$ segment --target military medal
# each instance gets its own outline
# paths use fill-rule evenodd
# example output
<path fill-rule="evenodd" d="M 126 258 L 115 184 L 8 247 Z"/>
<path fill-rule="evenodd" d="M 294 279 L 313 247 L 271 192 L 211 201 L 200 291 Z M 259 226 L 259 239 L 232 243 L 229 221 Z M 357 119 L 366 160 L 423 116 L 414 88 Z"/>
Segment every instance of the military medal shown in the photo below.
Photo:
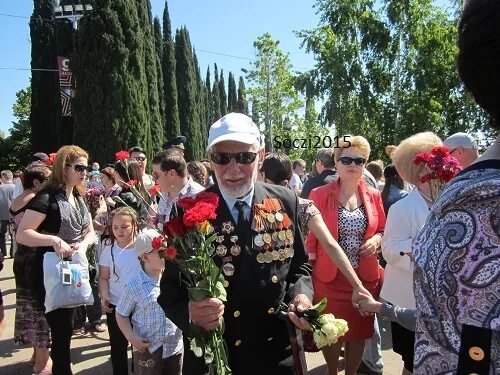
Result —
<path fill-rule="evenodd" d="M 231 247 L 230 251 L 233 256 L 237 256 L 241 253 L 241 249 L 239 245 L 235 244 Z"/>
<path fill-rule="evenodd" d="M 271 253 L 273 261 L 275 261 L 279 260 L 279 254 L 277 250 L 273 250 Z"/>
<path fill-rule="evenodd" d="M 268 213 L 266 217 L 268 222 L 270 222 L 272 224 L 276 221 L 275 216 L 272 212 L 270 213 Z"/>
<path fill-rule="evenodd" d="M 217 255 L 219 255 L 221 257 L 225 256 L 227 253 L 227 247 L 223 245 L 219 245 L 218 247 L 217 245 L 216 251 Z"/>
<path fill-rule="evenodd" d="M 277 242 L 279 240 L 278 235 L 278 231 L 277 233 L 276 231 L 272 233 L 271 236 L 273 241 Z"/>
<path fill-rule="evenodd" d="M 284 217 L 283 218 L 283 214 L 280 212 L 276 212 L 275 217 L 275 218 L 278 222 L 282 222 Z"/>
<path fill-rule="evenodd" d="M 264 246 L 265 241 L 264 243 L 263 236 L 260 234 L 259 234 L 254 237 L 254 243 L 257 247 L 261 247 Z"/>
<path fill-rule="evenodd" d="M 265 262 L 264 259 L 264 254 L 262 253 L 258 253 L 256 257 L 257 261 L 257 262 L 261 264 Z"/>
<path fill-rule="evenodd" d="M 282 241 L 284 241 L 286 239 L 286 235 L 285 231 L 280 231 L 278 234 L 278 238 Z"/>
<path fill-rule="evenodd" d="M 279 249 L 278 252 L 279 256 L 279 260 L 282 261 L 284 261 L 285 260 L 287 256 L 286 257 L 286 253 L 285 249 Z"/>
<path fill-rule="evenodd" d="M 224 236 L 222 235 L 219 236 L 219 234 L 216 238 L 216 242 L 218 243 L 222 243 L 224 240 Z"/>
<path fill-rule="evenodd" d="M 232 276 L 234 273 L 235 269 L 233 264 L 231 263 L 225 263 L 222 267 L 223 272 L 225 276 Z"/>
<path fill-rule="evenodd" d="M 290 240 L 292 237 L 293 239 L 293 232 L 289 229 L 287 229 L 286 232 L 286 238 Z"/>
<path fill-rule="evenodd" d="M 226 222 L 225 221 L 222 225 L 222 231 L 228 234 L 229 234 L 234 231 L 234 227 L 230 221 Z"/>
<path fill-rule="evenodd" d="M 264 254 L 264 257 L 265 263 L 271 263 L 273 261 L 272 257 L 271 252 L 266 251 Z"/>
<path fill-rule="evenodd" d="M 234 235 L 230 237 L 230 241 L 234 243 L 236 243 L 238 240 L 238 236 Z"/>
<path fill-rule="evenodd" d="M 270 244 L 272 242 L 272 238 L 270 234 L 268 233 L 264 233 L 262 236 L 263 240 L 266 244 Z"/>

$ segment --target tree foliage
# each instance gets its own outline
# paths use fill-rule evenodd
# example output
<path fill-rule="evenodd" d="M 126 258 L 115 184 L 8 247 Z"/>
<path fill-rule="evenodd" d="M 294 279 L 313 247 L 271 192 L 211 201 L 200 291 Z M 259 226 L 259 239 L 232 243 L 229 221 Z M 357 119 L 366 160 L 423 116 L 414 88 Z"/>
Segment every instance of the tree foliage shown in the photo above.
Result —
<path fill-rule="evenodd" d="M 315 5 L 320 16 L 320 24 L 314 29 L 297 33 L 306 49 L 315 55 L 316 67 L 311 75 L 315 93 L 325 101 L 320 115 L 323 122 L 334 126 L 337 134 L 362 134 L 368 138 L 375 153 L 374 158 L 383 156 L 384 145 L 398 142 L 404 138 L 419 131 L 432 130 L 443 136 L 460 130 L 472 131 L 481 115 L 463 90 L 456 69 L 456 20 L 454 16 L 433 5 L 431 0 L 388 0 L 382 3 L 371 0 L 318 0 Z"/>

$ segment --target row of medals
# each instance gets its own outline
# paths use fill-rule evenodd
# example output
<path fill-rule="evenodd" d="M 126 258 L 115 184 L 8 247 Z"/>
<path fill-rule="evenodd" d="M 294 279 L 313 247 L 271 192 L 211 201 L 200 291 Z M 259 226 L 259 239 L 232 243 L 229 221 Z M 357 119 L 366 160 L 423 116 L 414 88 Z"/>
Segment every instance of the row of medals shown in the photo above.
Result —
<path fill-rule="evenodd" d="M 265 251 L 257 254 L 256 259 L 258 263 L 271 263 L 274 261 L 283 261 L 294 256 L 294 251 L 292 246 L 294 242 L 293 233 L 289 227 L 283 228 L 284 221 L 290 224 L 289 218 L 284 216 L 281 212 L 268 212 L 259 210 L 255 213 L 257 217 L 254 230 L 261 232 L 263 229 L 268 230 L 264 233 L 260 233 L 253 237 L 253 244 L 260 249 L 265 249 Z M 278 209 L 282 207 L 275 207 Z"/>

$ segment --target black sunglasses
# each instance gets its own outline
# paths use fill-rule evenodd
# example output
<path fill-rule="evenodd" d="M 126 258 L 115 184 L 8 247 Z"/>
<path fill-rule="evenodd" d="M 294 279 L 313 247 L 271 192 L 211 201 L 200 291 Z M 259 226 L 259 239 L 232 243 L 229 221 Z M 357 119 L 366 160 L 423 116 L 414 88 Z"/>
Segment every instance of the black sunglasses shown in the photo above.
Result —
<path fill-rule="evenodd" d="M 71 167 L 76 171 L 76 172 L 81 173 L 87 170 L 88 166 L 81 164 L 77 164 L 73 165 L 69 164 L 66 166 Z"/>
<path fill-rule="evenodd" d="M 344 156 L 337 159 L 344 165 L 351 165 L 353 162 L 358 166 L 364 165 L 366 163 L 366 159 L 361 157 L 351 158 L 353 157 Z"/>
<path fill-rule="evenodd" d="M 247 165 L 252 163 L 256 160 L 257 153 L 251 152 L 230 153 L 220 152 L 210 153 L 211 160 L 216 164 L 222 165 L 226 165 L 230 163 L 231 159 L 234 158 L 237 163 Z"/>

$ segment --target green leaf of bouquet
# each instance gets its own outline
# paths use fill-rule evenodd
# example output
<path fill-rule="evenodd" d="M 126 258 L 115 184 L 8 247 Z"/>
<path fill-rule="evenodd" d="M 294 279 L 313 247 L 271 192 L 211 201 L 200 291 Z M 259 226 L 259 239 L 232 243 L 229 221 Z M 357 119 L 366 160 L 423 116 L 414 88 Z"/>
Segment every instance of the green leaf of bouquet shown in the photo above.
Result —
<path fill-rule="evenodd" d="M 205 363 L 208 364 L 212 363 L 214 359 L 214 354 L 210 346 L 207 346 L 205 349 L 204 360 L 205 358 Z"/>
<path fill-rule="evenodd" d="M 216 236 L 217 238 L 217 233 L 215 233 L 211 235 L 205 240 L 207 244 L 211 244 L 214 240 L 215 242 Z"/>
<path fill-rule="evenodd" d="M 227 292 L 222 282 L 218 281 L 217 281 L 215 285 L 215 292 L 214 296 L 224 302 L 228 301 L 227 300 Z"/>
<path fill-rule="evenodd" d="M 325 296 L 322 300 L 310 308 L 310 310 L 315 310 L 319 312 L 319 313 L 323 311 L 327 304 L 327 299 Z"/>
<path fill-rule="evenodd" d="M 190 347 L 196 357 L 202 357 L 203 355 L 203 348 L 204 344 L 202 339 L 197 338 L 193 338 L 190 342 Z"/>
<path fill-rule="evenodd" d="M 201 301 L 207 298 L 213 297 L 209 290 L 205 288 L 195 287 L 193 288 L 188 288 L 188 295 L 190 300 L 193 301 Z"/>

